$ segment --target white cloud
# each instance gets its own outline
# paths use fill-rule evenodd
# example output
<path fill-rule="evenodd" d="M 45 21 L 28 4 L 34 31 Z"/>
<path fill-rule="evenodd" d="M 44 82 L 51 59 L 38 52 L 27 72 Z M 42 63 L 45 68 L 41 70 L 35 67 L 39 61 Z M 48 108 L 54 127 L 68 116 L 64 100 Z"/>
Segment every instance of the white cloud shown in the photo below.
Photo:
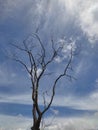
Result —
<path fill-rule="evenodd" d="M 84 74 L 88 72 L 88 71 L 92 65 L 93 64 L 89 64 L 89 61 L 88 63 L 87 59 L 83 58 L 81 58 L 81 61 L 74 67 L 75 77 L 78 78 Z M 89 57 L 88 59 L 89 60 Z"/>
<path fill-rule="evenodd" d="M 82 30 L 85 35 L 86 33 L 86 35 L 91 43 L 96 42 L 94 41 L 98 40 L 98 30 L 97 32 L 98 24 L 98 1 L 96 0 L 92 1 L 92 0 L 85 1 L 85 0 L 80 1 L 82 0 L 72 0 L 74 1 L 70 0 L 68 1 L 66 0 L 61 0 L 61 4 L 65 5 L 66 10 L 63 10 L 67 12 L 66 14 L 68 14 L 65 16 L 68 16 L 72 18 L 73 17 L 75 22 L 77 25 L 78 27 L 79 25 Z"/>
<path fill-rule="evenodd" d="M 44 129 L 47 130 L 62 130 L 60 129 L 65 130 L 78 130 L 76 129 L 81 130 L 96 129 L 98 127 L 97 123 L 92 116 L 93 119 L 89 119 L 88 117 L 83 117 L 81 118 L 68 118 L 70 119 L 64 118 L 59 118 L 55 121 L 55 125 L 51 125 L 48 127 Z"/>
<path fill-rule="evenodd" d="M 32 120 L 31 119 L 20 116 L 12 117 L 13 116 L 0 115 L 0 130 L 26 130 L 30 129 L 30 127 L 32 124 Z"/>
<path fill-rule="evenodd" d="M 51 105 L 60 106 L 68 106 L 72 108 L 83 110 L 93 110 L 97 111 L 98 109 L 98 91 L 96 90 L 84 97 L 78 98 L 77 96 L 69 94 L 69 96 L 67 95 L 68 96 L 63 95 L 62 96 L 60 95 L 56 95 L 53 101 L 53 104 Z M 1 93 L 0 96 L 0 102 L 16 103 L 25 104 L 32 104 L 31 93 L 30 91 L 27 93 L 18 94 L 18 97 L 15 93 L 14 95 L 4 94 Z M 39 99 L 39 104 L 43 104 L 43 98 L 41 95 Z M 50 100 L 49 97 L 47 98 L 48 102 Z M 54 112 L 56 112 L 55 110 Z"/>
<path fill-rule="evenodd" d="M 19 94 L 18 95 L 18 96 L 14 94 L 15 95 L 4 94 L 0 94 L 0 102 L 4 102 L 13 103 L 26 104 L 32 104 L 31 93 L 27 92 L 29 93 Z"/>
<path fill-rule="evenodd" d="M 75 52 L 77 47 L 76 46 L 76 40 L 75 40 L 72 38 L 67 39 L 67 38 L 64 37 L 64 38 L 61 39 L 61 37 L 57 42 L 57 48 L 61 48 L 60 51 L 60 55 L 59 57 L 59 53 L 58 51 L 58 55 L 55 59 L 55 61 L 59 63 L 68 58 L 68 56 L 69 58 L 71 54 L 71 50 L 73 54 Z"/>
<path fill-rule="evenodd" d="M 88 38 L 91 43 L 95 42 L 98 38 L 98 14 L 97 16 L 98 8 L 98 1 L 96 0 L 87 0 L 89 1 L 81 0 L 57 0 L 51 0 L 47 2 L 45 1 L 47 0 L 42 0 L 41 3 L 37 3 L 36 9 L 34 8 L 30 8 L 27 15 L 29 16 L 32 24 L 32 17 L 33 19 L 35 15 L 35 13 L 37 18 L 35 19 L 38 19 L 37 24 L 42 24 L 42 29 L 45 30 L 45 34 L 47 29 L 52 30 L 52 28 L 57 32 L 64 32 L 60 30 L 64 29 L 64 31 L 71 21 L 75 21 L 78 27 L 80 27 L 83 32 Z M 66 105 L 70 106 L 74 108 L 81 109 L 86 110 L 84 109 L 94 110 L 98 110 L 98 93 L 97 91 L 92 93 L 86 97 L 82 98 L 81 99 L 74 96 L 70 95 L 66 97 L 61 96 L 55 97 L 55 99 L 53 103 L 55 105 Z M 18 1 L 8 0 L 4 5 L 4 9 L 2 13 L 2 18 L 6 17 L 7 18 L 19 10 L 23 9 L 28 2 L 28 1 L 16 0 Z M 9 95 L 0 95 L 0 101 L 5 102 L 24 103 L 31 103 L 31 96 L 30 92 L 25 94 L 19 95 Z M 15 73 L 9 70 L 7 70 L 3 67 L 0 67 L 0 84 L 4 85 L 5 84 L 11 84 L 14 80 L 11 79 L 15 79 L 16 75 Z M 82 119 L 78 130 L 83 130 L 87 130 L 87 128 L 95 128 L 95 127 L 92 121 L 88 121 L 90 119 L 85 119 L 87 120 L 82 121 Z M 87 68 L 90 68 L 89 67 L 86 61 L 86 64 L 84 60 L 84 58 L 78 65 L 76 68 L 76 75 L 78 75 L 82 72 L 84 71 L 86 73 Z M 64 127 L 64 129 L 73 129 L 78 128 L 74 126 L 75 121 L 73 124 L 69 123 L 68 127 Z M 62 60 L 58 57 L 56 60 L 58 63 Z M 82 124 L 87 125 L 82 129 L 81 125 Z M 67 46 L 67 51 L 70 50 L 70 46 Z M 90 123 L 85 124 L 85 121 L 87 121 Z M 39 74 L 41 70 L 39 68 L 38 73 Z M 42 99 L 40 99 L 40 103 L 42 104 Z M 35 11 L 33 15 L 33 13 L 33 9 L 35 9 Z M 96 79 L 96 87 L 98 81 Z M 95 113 L 95 117 L 96 115 L 97 117 L 98 113 Z M 50 129 L 54 129 L 53 125 Z M 42 21 L 43 16 L 45 16 L 43 21 Z M 60 127 L 56 125 L 55 127 L 56 128 Z M 17 128 L 17 130 L 23 128 L 19 127 L 21 128 Z M 85 68 L 82 66 L 88 66 Z M 78 120 L 76 124 L 79 124 Z M 22 2 L 24 4 L 19 4 Z M 31 0 L 29 0 L 30 4 Z M 64 52 L 66 52 L 65 49 Z M 91 123 L 92 125 L 89 124 Z"/>
<path fill-rule="evenodd" d="M 24 7 L 26 7 L 27 4 L 28 6 L 31 2 L 31 0 L 26 1 L 27 0 L 24 0 L 24 2 L 21 1 L 23 0 L 16 0 L 18 1 L 12 0 L 8 0 L 0 2 L 0 8 L 1 6 L 0 10 L 1 14 L 1 18 L 4 18 L 5 19 L 9 17 L 11 18 L 15 16 L 12 14 L 17 14 L 18 11 L 22 11 Z"/>
<path fill-rule="evenodd" d="M 53 104 L 51 105 L 60 106 L 69 106 L 69 107 L 81 110 L 93 110 L 97 111 L 98 109 L 98 91 L 94 91 L 96 92 L 93 92 L 87 96 L 79 98 L 72 95 L 62 96 L 59 95 L 55 96 L 54 101 L 53 99 Z M 17 97 L 17 95 L 8 95 L 6 94 L 7 95 L 1 94 L 0 97 L 0 102 L 6 102 L 13 103 L 28 104 L 32 104 L 31 93 L 26 93 L 24 94 L 20 94 L 19 96 L 19 93 Z M 39 102 L 39 104 L 43 104 L 43 99 L 44 98 L 40 97 Z M 58 111 L 56 110 L 51 110 L 56 114 L 58 114 Z"/>
<path fill-rule="evenodd" d="M 56 62 L 58 63 L 62 62 L 62 60 L 58 55 L 55 59 Z"/>
<path fill-rule="evenodd" d="M 41 67 L 40 69 L 39 67 L 37 71 L 37 76 L 39 76 L 42 71 Z"/>
<path fill-rule="evenodd" d="M 52 123 L 53 124 L 48 125 L 50 121 L 51 122 L 51 118 L 47 118 L 43 120 L 45 120 L 45 125 L 47 126 L 40 129 L 43 130 L 78 130 L 76 129 L 81 130 L 96 129 L 94 130 L 98 129 L 98 125 L 97 121 L 98 119 L 98 115 L 97 117 L 95 116 L 85 116 L 83 117 L 78 117 L 74 118 L 76 117 L 72 118 L 74 117 L 68 118 L 55 118 L 55 119 Z M 0 130 L 29 130 L 32 125 L 32 119 L 27 118 L 20 116 L 13 117 L 9 116 L 0 115 Z M 6 121 L 6 125 L 5 123 Z"/>
<path fill-rule="evenodd" d="M 86 35 L 87 35 L 89 40 L 90 40 L 91 43 L 96 42 L 94 41 L 98 40 L 98 30 L 97 32 L 98 24 L 98 15 L 96 15 L 98 12 L 98 1 L 94 0 L 95 1 L 88 0 L 90 1 L 86 1 L 85 3 L 85 1 L 81 4 L 83 5 L 80 12 L 80 24 L 81 28 Z"/>
<path fill-rule="evenodd" d="M 51 108 L 49 109 L 53 112 L 54 116 L 59 114 L 59 111 L 55 109 Z"/>
<path fill-rule="evenodd" d="M 20 70 L 20 74 L 17 70 L 16 72 L 17 68 L 16 66 L 16 69 L 14 65 L 13 67 L 10 63 L 9 65 L 9 61 L 6 61 L 0 64 L 0 86 L 3 87 L 5 86 L 6 88 L 7 86 L 10 87 L 13 85 L 13 87 L 19 86 L 18 85 L 22 87 L 24 82 L 24 84 L 25 86 L 28 82 L 29 78 L 27 80 L 25 74 L 23 77 L 23 72 L 24 71 Z M 25 81 L 23 82 L 21 81 Z"/>
<path fill-rule="evenodd" d="M 7 67 L 3 64 L 1 65 L 0 66 L 0 85 L 8 85 L 14 83 L 14 81 L 16 77 L 16 73 L 12 71 L 9 67 Z"/>
<path fill-rule="evenodd" d="M 98 77 L 95 81 L 95 88 L 98 89 Z"/>
<path fill-rule="evenodd" d="M 80 97 L 76 97 L 78 96 L 72 95 L 70 94 L 66 96 L 62 95 L 63 96 L 59 95 L 56 95 L 53 102 L 53 105 L 60 106 L 67 106 L 75 109 L 84 110 L 89 110 L 98 111 L 98 90 L 94 91 L 86 96 Z"/>
<path fill-rule="evenodd" d="M 53 32 L 53 29 L 58 32 L 58 33 L 63 31 L 68 26 L 69 26 L 71 22 L 73 22 L 77 25 L 76 26 L 81 28 L 83 32 L 88 38 L 90 42 L 94 42 L 97 38 L 98 40 L 98 33 L 96 28 L 98 28 L 98 15 L 96 15 L 98 11 L 98 4 L 97 0 L 92 1 L 92 0 L 85 1 L 85 0 L 67 0 L 57 0 L 51 1 L 53 0 L 48 1 L 42 0 L 41 2 L 37 3 L 38 7 L 37 9 L 37 13 L 40 18 L 38 20 L 41 25 L 42 23 L 43 29 L 43 31 L 44 29 L 46 33 L 47 32 L 46 30 L 50 31 L 52 30 Z M 74 24 L 70 25 L 72 26 L 74 26 Z M 59 7 L 59 11 L 58 9 Z M 43 17 L 44 15 L 44 19 Z M 42 20 L 43 19 L 45 20 Z"/>
<path fill-rule="evenodd" d="M 7 1 L 1 2 L 1 16 L 5 18 L 17 16 L 25 9 L 28 10 L 25 15 L 25 18 L 22 19 L 28 18 L 28 22 L 30 25 L 29 27 L 33 26 L 37 27 L 39 25 L 42 30 L 44 30 L 45 34 L 50 32 L 51 34 L 56 32 L 58 32 L 58 34 L 56 33 L 57 35 L 60 33 L 63 34 L 68 26 L 73 27 L 73 26 L 80 27 L 83 32 L 88 38 L 91 43 L 96 41 L 97 39 L 98 41 L 98 30 L 97 32 L 98 24 L 98 4 L 97 0 L 87 0 L 89 1 L 81 0 L 83 1 L 79 0 L 54 0 L 47 1 L 45 0 L 37 1 L 35 0 L 33 3 L 32 0 L 27 0 L 29 1 L 24 0 L 24 2 L 21 1 L 23 0 L 16 0 L 18 1 L 12 0 Z M 70 26 L 70 23 L 74 23 L 72 24 Z"/>
<path fill-rule="evenodd" d="M 59 33 L 61 29 L 62 30 L 68 26 L 69 26 L 69 22 L 70 24 L 73 20 L 77 27 L 80 27 L 84 34 L 86 34 L 86 35 L 91 43 L 96 41 L 97 39 L 98 41 L 98 30 L 97 32 L 98 24 L 98 14 L 97 16 L 98 8 L 98 4 L 97 0 L 92 1 L 92 0 L 85 1 L 85 0 L 68 0 L 63 0 L 53 1 L 51 0 L 50 2 L 46 2 L 44 1 L 41 3 L 40 4 L 41 10 L 44 9 L 44 12 L 42 13 L 46 14 L 46 20 L 44 22 L 44 29 L 52 26 L 53 28 L 57 28 L 59 31 Z M 47 13 L 45 13 L 46 9 L 46 4 L 47 6 Z M 59 11 L 56 9 L 59 8 Z M 74 26 L 74 25 L 75 24 L 71 25 Z M 49 24 L 51 24 L 52 22 L 52 25 Z M 52 21 L 53 19 L 53 22 Z"/>

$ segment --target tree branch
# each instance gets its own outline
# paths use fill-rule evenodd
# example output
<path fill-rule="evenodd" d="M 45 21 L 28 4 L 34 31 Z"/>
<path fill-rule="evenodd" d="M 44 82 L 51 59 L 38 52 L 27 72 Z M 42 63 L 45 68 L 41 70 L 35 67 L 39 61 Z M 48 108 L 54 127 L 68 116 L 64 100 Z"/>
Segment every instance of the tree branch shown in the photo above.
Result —
<path fill-rule="evenodd" d="M 72 53 L 72 48 L 71 50 L 71 55 L 69 60 L 66 66 L 65 65 L 64 73 L 60 74 L 56 79 L 52 88 L 52 94 L 51 99 L 49 103 L 45 109 L 43 110 L 42 114 L 44 114 L 50 107 L 53 101 L 55 95 L 55 91 L 57 83 L 61 78 L 65 76 L 70 76 L 68 75 L 67 74 L 68 68 L 70 65 L 72 61 L 73 54 Z"/>
<path fill-rule="evenodd" d="M 30 75 L 30 72 L 28 68 L 24 62 L 19 59 L 13 58 L 14 61 L 18 62 L 25 67 L 25 68 Z"/>

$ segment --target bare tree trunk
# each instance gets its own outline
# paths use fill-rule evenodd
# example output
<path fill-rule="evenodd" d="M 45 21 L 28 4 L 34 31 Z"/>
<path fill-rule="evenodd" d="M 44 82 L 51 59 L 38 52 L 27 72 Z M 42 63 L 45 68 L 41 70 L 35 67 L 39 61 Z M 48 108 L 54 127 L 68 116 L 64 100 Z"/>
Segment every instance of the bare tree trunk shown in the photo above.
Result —
<path fill-rule="evenodd" d="M 37 108 L 38 106 L 37 106 L 38 104 L 37 104 L 37 93 L 35 93 L 36 96 L 34 97 L 34 93 L 32 92 L 33 108 L 32 108 L 32 115 L 33 115 L 33 126 L 31 127 L 31 130 L 40 130 L 40 123 L 41 123 L 41 119 L 42 119 L 42 113 L 40 112 L 39 114 Z M 36 98 L 35 97 L 36 97 Z M 35 99 L 34 98 L 35 98 Z"/>
<path fill-rule="evenodd" d="M 53 39 L 51 39 L 51 46 L 50 44 L 51 52 L 51 56 L 49 56 L 48 48 L 47 48 L 41 40 L 38 34 L 32 34 L 32 40 L 30 37 L 30 41 L 29 38 L 28 38 L 23 41 L 23 47 L 12 44 L 13 46 L 22 52 L 26 54 L 27 57 L 28 55 L 28 62 L 31 68 L 29 68 L 28 64 L 26 64 L 24 60 L 23 61 L 19 55 L 19 58 L 16 54 L 16 56 L 13 56 L 13 60 L 20 63 L 26 70 L 29 75 L 30 75 L 32 87 L 32 95 L 33 107 L 32 111 L 33 119 L 33 125 L 31 128 L 31 130 L 40 130 L 40 125 L 42 118 L 42 117 L 48 110 L 51 106 L 55 95 L 55 91 L 57 86 L 58 81 L 65 76 L 66 77 L 70 79 L 70 81 L 75 78 L 73 76 L 69 74 L 72 69 L 72 65 L 71 65 L 73 58 L 74 52 L 75 54 L 73 46 L 71 45 L 70 53 L 66 59 L 67 60 L 64 60 L 64 59 L 65 55 L 62 59 L 62 55 L 64 55 L 64 51 L 66 46 L 65 45 L 66 42 L 65 41 L 63 45 L 63 43 L 59 45 L 54 43 Z M 58 56 L 59 58 L 61 54 L 61 58 L 62 62 L 60 62 L 61 66 L 63 63 L 63 61 L 65 61 L 65 66 L 64 66 L 63 70 L 55 79 L 51 88 L 52 88 L 51 90 L 52 92 L 50 97 L 50 101 L 47 102 L 45 93 L 46 93 L 47 95 L 47 91 L 45 92 L 44 89 L 41 93 L 43 97 L 43 110 L 40 109 L 38 100 L 39 98 L 39 89 L 41 85 L 40 82 L 43 77 L 43 76 L 51 74 L 51 69 L 49 73 L 46 71 L 49 69 L 47 69 L 50 64 L 54 64 L 56 63 L 56 59 Z M 30 47 L 29 45 L 29 41 L 32 42 L 32 44 Z M 38 41 L 38 45 L 36 45 L 37 41 L 36 43 L 36 39 Z M 41 71 L 38 75 L 39 68 Z M 33 39 L 34 39 L 35 43 L 33 43 Z M 50 49 L 49 50 L 50 52 Z"/>
<path fill-rule="evenodd" d="M 31 127 L 31 130 L 40 130 L 39 126 L 37 123 L 35 124 Z"/>
<path fill-rule="evenodd" d="M 33 127 L 32 125 L 31 130 L 40 130 L 40 128 L 36 125 L 34 126 Z"/>
<path fill-rule="evenodd" d="M 32 125 L 31 130 L 40 130 L 41 117 L 40 115 L 37 120 L 36 118 L 36 121 L 33 121 L 33 127 Z"/>

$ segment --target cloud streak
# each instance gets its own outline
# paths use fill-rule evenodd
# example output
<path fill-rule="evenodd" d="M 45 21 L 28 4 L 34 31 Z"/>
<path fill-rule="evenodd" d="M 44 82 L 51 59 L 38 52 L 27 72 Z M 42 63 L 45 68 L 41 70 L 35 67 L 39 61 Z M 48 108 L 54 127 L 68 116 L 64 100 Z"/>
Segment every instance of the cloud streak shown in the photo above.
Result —
<path fill-rule="evenodd" d="M 45 119 L 45 128 L 43 127 L 42 126 L 41 130 L 43 130 L 43 128 L 46 130 L 60 130 L 58 129 L 67 130 L 72 130 L 76 129 L 81 130 L 96 129 L 94 130 L 98 129 L 98 125 L 97 123 L 98 117 L 94 116 L 93 117 L 89 117 L 85 115 L 84 117 L 76 118 L 68 118 L 70 119 L 64 118 L 57 118 L 52 121 L 52 125 L 50 122 L 50 126 L 49 123 L 50 121 L 51 123 L 51 118 L 49 118 Z M 23 116 L 19 115 L 15 117 L 9 116 L 0 115 L 0 130 L 29 130 L 31 125 L 32 120 L 28 118 L 24 118 Z M 5 124 L 5 120 L 6 122 L 6 127 Z"/>
<path fill-rule="evenodd" d="M 75 48 L 75 43 L 80 41 L 84 50 L 80 53 L 78 62 L 74 65 L 75 70 L 74 70 L 76 78 L 80 78 L 79 81 L 77 80 L 78 83 L 73 82 L 72 85 L 64 84 L 63 80 L 59 83 L 60 85 L 58 94 L 55 98 L 53 105 L 64 106 L 68 106 L 72 108 L 83 110 L 98 110 L 98 83 L 97 79 L 98 75 L 96 71 L 97 69 L 97 52 L 98 30 L 97 32 L 98 24 L 98 1 L 96 0 L 92 1 L 92 0 L 85 1 L 85 0 L 44 0 L 24 0 L 24 2 L 21 0 L 6 0 L 0 2 L 0 17 L 1 15 L 0 26 L 1 30 L 0 33 L 2 37 L 1 39 L 1 43 L 7 42 L 11 39 L 18 38 L 23 40 L 24 35 L 35 31 L 39 26 L 39 30 L 37 30 L 43 41 L 47 43 L 52 35 L 56 41 L 65 42 L 64 38 L 72 39 L 72 43 Z M 31 99 L 31 95 L 30 91 L 26 92 L 31 87 L 28 87 L 30 84 L 28 82 L 29 80 L 25 78 L 26 74 L 20 67 L 20 72 L 17 72 L 19 65 L 15 71 L 12 71 L 16 68 L 12 65 L 10 69 L 8 62 L 2 63 L 0 61 L 0 86 L 8 87 L 5 93 L 0 92 L 0 102 L 16 103 L 25 104 L 30 104 L 32 103 Z M 93 129 L 97 129 L 98 127 L 96 120 L 98 120 L 98 114 L 97 112 L 92 115 L 86 115 L 80 118 L 62 119 L 63 123 L 63 129 L 71 130 L 75 129 L 82 130 Z M 28 122 L 31 120 L 26 119 L 24 122 L 24 117 L 12 117 L 0 115 L 0 123 L 1 129 L 8 130 L 21 130 L 32 125 Z M 62 128 L 62 125 L 58 123 L 59 119 L 53 125 L 46 129 L 53 130 L 57 130 Z M 70 46 L 67 42 L 65 48 L 63 51 L 64 54 L 70 50 Z M 56 62 L 60 63 L 62 61 L 60 57 L 57 57 Z M 61 66 L 60 70 L 56 69 L 57 74 L 61 72 L 62 68 Z M 44 99 L 40 98 L 39 103 L 42 104 Z M 4 123 L 9 120 L 10 122 L 6 124 L 6 129 Z M 10 90 L 15 90 L 8 92 L 7 90 L 13 86 Z M 62 92 L 66 96 L 61 96 L 60 92 Z M 42 71 L 39 67 L 38 74 Z M 95 48 L 92 48 L 92 45 L 96 45 Z M 25 90 L 23 86 L 27 86 Z M 15 126 L 11 126 L 12 123 Z M 63 89 L 61 90 L 61 86 Z M 46 83 L 43 84 L 46 85 Z M 15 123 L 14 121 L 15 118 Z"/>
<path fill-rule="evenodd" d="M 98 33 L 96 29 L 97 27 L 98 29 L 98 14 L 97 16 L 98 9 L 98 5 L 97 0 L 93 1 L 91 0 L 87 1 L 83 0 L 84 1 L 78 0 L 72 0 L 74 1 L 68 0 L 70 1 L 64 0 L 57 0 L 59 1 L 53 0 L 55 1 L 50 0 L 49 2 L 43 0 L 42 2 L 38 3 L 37 10 L 38 10 L 38 14 L 40 14 L 40 19 L 38 20 L 42 23 L 41 24 L 43 23 L 43 30 L 48 30 L 48 31 L 52 30 L 52 27 L 55 31 L 59 30 L 58 33 L 60 32 L 61 34 L 60 30 L 66 30 L 67 26 L 75 27 L 80 28 L 80 29 L 83 33 L 88 38 L 89 42 L 93 43 L 97 41 L 95 40 L 98 40 Z M 44 18 L 44 22 L 41 18 L 41 17 Z M 52 22 L 52 26 L 51 24 Z M 70 31 L 72 31 L 71 29 Z"/>
<path fill-rule="evenodd" d="M 57 32 L 59 33 L 55 35 L 59 35 L 58 36 L 61 34 L 62 36 L 63 34 L 71 36 L 77 34 L 78 36 L 78 32 L 77 30 L 81 30 L 84 36 L 85 35 L 92 44 L 98 40 L 98 33 L 96 29 L 97 27 L 98 29 L 98 14 L 97 16 L 98 8 L 98 4 L 97 0 L 92 1 L 92 0 L 87 1 L 83 0 L 72 0 L 74 1 L 68 0 L 70 1 L 64 0 L 57 0 L 51 1 L 53 0 L 48 1 L 43 0 L 39 1 L 36 0 L 32 2 L 32 0 L 29 0 L 28 2 L 25 0 L 23 4 L 22 0 L 12 1 L 14 0 L 8 0 L 10 1 L 5 1 L 1 2 L 0 8 L 1 16 L 1 21 L 2 19 L 4 23 L 4 20 L 9 19 L 17 19 L 18 21 L 22 21 L 23 24 L 24 22 L 25 29 L 28 25 L 31 33 L 31 26 L 33 27 L 32 29 L 37 29 L 38 25 L 40 29 L 41 30 L 48 35 L 55 34 L 56 31 Z M 22 14 L 22 19 L 20 18 Z M 76 31 L 74 28 L 77 28 Z M 26 19 L 27 17 L 28 19 L 28 20 Z M 28 23 L 29 25 L 26 24 Z M 70 29 L 71 27 L 71 31 Z"/>

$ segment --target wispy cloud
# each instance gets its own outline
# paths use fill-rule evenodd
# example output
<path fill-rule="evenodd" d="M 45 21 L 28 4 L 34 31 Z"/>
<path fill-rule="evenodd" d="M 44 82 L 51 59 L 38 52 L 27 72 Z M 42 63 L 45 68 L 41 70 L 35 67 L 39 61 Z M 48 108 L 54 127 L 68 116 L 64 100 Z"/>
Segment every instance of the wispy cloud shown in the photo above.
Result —
<path fill-rule="evenodd" d="M 74 35 L 77 31 L 77 29 L 74 30 L 75 33 L 73 34 L 72 31 L 72 30 L 74 27 L 80 29 L 78 30 L 82 30 L 83 34 L 87 36 L 88 40 L 92 43 L 96 42 L 97 39 L 98 41 L 98 33 L 96 29 L 97 27 L 98 29 L 98 14 L 97 16 L 98 8 L 98 4 L 97 0 L 92 1 L 92 0 L 87 1 L 83 0 L 72 0 L 74 1 L 68 0 L 70 1 L 64 0 L 57 0 L 51 1 L 53 0 L 47 1 L 44 0 L 40 1 L 36 1 L 36 0 L 32 2 L 32 0 L 24 1 L 24 3 L 23 4 L 22 0 L 12 1 L 14 0 L 11 0 L 7 1 L 2 1 L 0 5 L 1 19 L 1 20 L 8 19 L 16 19 L 20 21 L 20 19 L 24 24 L 25 28 L 28 26 L 31 33 L 31 26 L 37 29 L 38 26 L 44 32 L 49 35 L 54 34 L 57 32 L 59 33 L 55 35 L 62 35 L 60 34 L 70 35 Z M 23 16 L 21 20 L 21 18 L 21 15 Z M 27 25 L 28 22 L 29 26 Z M 22 14 L 26 13 L 25 14 L 25 15 Z M 72 28 L 71 30 L 69 29 Z M 70 32 L 67 31 L 69 30 Z"/>
<path fill-rule="evenodd" d="M 73 118 L 73 117 L 66 119 L 68 118 L 55 118 L 53 121 L 52 118 L 46 118 L 45 121 L 45 128 L 43 127 L 42 126 L 41 130 L 43 130 L 43 128 L 46 130 L 56 130 L 60 129 L 65 130 L 72 130 L 76 129 L 81 130 L 96 129 L 94 130 L 98 129 L 98 125 L 97 123 L 98 117 L 94 116 L 89 116 L 85 115 L 84 117 L 79 117 Z M 30 119 L 26 118 L 21 115 L 15 116 L 17 117 L 8 116 L 0 115 L 0 130 L 29 130 L 32 125 L 32 119 Z M 5 120 L 6 122 L 6 127 L 5 124 Z"/>
<path fill-rule="evenodd" d="M 41 15 L 42 17 L 44 13 L 44 21 L 43 29 L 48 30 L 46 29 L 50 29 L 48 31 L 53 28 L 55 31 L 58 30 L 62 30 L 66 29 L 67 26 L 74 26 L 78 28 L 78 26 L 87 37 L 90 42 L 92 43 L 96 42 L 97 39 L 98 41 L 98 33 L 96 29 L 97 27 L 98 29 L 98 14 L 97 16 L 98 9 L 98 5 L 97 0 L 93 1 L 91 0 L 87 1 L 83 0 L 84 1 L 79 0 L 75 0 L 71 1 L 72 0 L 66 1 L 68 0 L 61 0 L 55 1 L 50 0 L 49 2 L 43 0 L 43 1 L 38 4 L 40 8 L 38 8 L 39 12 L 41 12 L 40 16 Z M 40 23 L 41 21 L 43 19 L 40 19 Z M 56 9 L 60 8 L 59 9 L 59 10 Z M 73 23 L 75 24 L 70 24 Z M 52 22 L 52 26 L 51 24 Z"/>
<path fill-rule="evenodd" d="M 13 37 L 12 35 L 13 33 L 15 38 L 19 36 L 23 39 L 23 35 L 29 32 L 29 33 L 33 31 L 39 27 L 39 33 L 44 41 L 49 41 L 47 37 L 52 35 L 55 39 L 59 39 L 59 42 L 66 44 L 66 45 L 63 51 L 64 54 L 69 52 L 71 46 L 64 41 L 66 40 L 61 37 L 67 37 L 68 39 L 75 38 L 70 40 L 75 49 L 75 43 L 78 36 L 83 44 L 84 49 L 79 56 L 79 62 L 75 63 L 74 70 L 76 78 L 80 77 L 80 80 L 85 79 L 85 83 L 78 83 L 83 84 L 85 88 L 91 85 L 93 89 L 89 92 L 86 92 L 85 96 L 80 96 L 74 91 L 75 87 L 79 86 L 79 84 L 75 84 L 78 86 L 74 86 L 74 82 L 72 88 L 63 82 L 59 85 L 65 87 L 61 90 L 59 86 L 59 92 L 53 101 L 53 105 L 64 106 L 69 106 L 69 107 L 81 110 L 98 110 L 98 83 L 97 74 L 95 74 L 95 65 L 93 64 L 98 64 L 96 59 L 97 55 L 96 51 L 95 53 L 95 48 L 91 49 L 90 45 L 94 45 L 98 39 L 98 30 L 97 32 L 98 24 L 98 1 L 96 0 L 92 1 L 92 0 L 85 1 L 85 0 L 45 0 L 24 0 L 24 2 L 21 0 L 8 0 L 10 1 L 5 0 L 0 2 L 0 14 L 1 18 L 0 22 L 1 28 L 3 24 L 4 29 L 1 29 L 0 34 L 2 35 L 1 43 L 8 42 L 6 38 L 5 33 L 9 36 Z M 14 66 L 9 67 L 7 63 L 3 64 L 0 61 L 0 86 L 8 86 L 8 89 L 12 84 L 13 88 L 11 89 L 15 89 L 13 94 L 8 92 L 4 93 L 0 92 L 0 102 L 4 102 L 26 104 L 32 104 L 31 96 L 31 92 L 24 88 L 25 85 L 30 89 L 28 81 L 25 77 L 25 72 L 20 70 L 20 72 L 12 71 L 14 70 Z M 44 129 L 54 130 L 61 129 L 64 128 L 64 129 L 71 130 L 76 129 L 81 130 L 94 129 L 98 129 L 98 114 L 97 112 L 93 115 L 86 115 L 80 118 L 75 118 L 71 117 L 70 119 L 57 119 L 53 126 Z M 31 120 L 26 119 L 24 122 L 24 117 L 12 117 L 0 115 L 0 123 L 1 129 L 8 130 L 23 130 L 27 127 L 29 128 Z M 62 61 L 61 57 L 57 57 L 55 60 L 59 63 Z M 62 67 L 60 69 L 56 69 L 56 73 L 61 73 Z M 42 104 L 43 102 L 42 96 L 39 100 L 39 103 Z M 65 96 L 60 96 L 60 91 L 62 91 Z M 41 71 L 39 67 L 37 74 L 39 75 Z M 70 88 L 69 91 L 65 88 L 67 86 Z M 59 120 L 63 122 L 63 127 L 59 121 Z M 87 90 L 83 88 L 83 93 Z M 80 93 L 81 88 L 77 89 Z M 5 120 L 7 123 L 4 129 L 5 124 Z M 54 111 L 54 113 L 58 113 L 58 111 Z M 86 45 L 89 43 L 88 48 Z M 86 81 L 89 80 L 90 84 Z M 23 27 L 20 29 L 21 25 Z M 21 35 L 21 30 L 23 32 Z M 46 86 L 46 83 L 43 84 Z M 93 72 L 91 68 L 93 68 Z M 93 79 L 92 81 L 89 79 Z M 17 94 L 16 92 L 17 89 Z M 66 95 L 67 92 L 67 97 Z"/>
<path fill-rule="evenodd" d="M 98 41 L 98 31 L 97 33 L 96 28 L 98 28 L 98 15 L 96 15 L 98 12 L 98 4 L 97 0 L 93 1 L 89 0 L 89 1 L 84 2 L 86 1 L 80 2 L 82 3 L 81 10 L 79 13 L 80 17 L 79 21 L 80 19 L 80 24 L 81 28 L 88 38 L 91 43 L 94 43 L 97 39 Z"/>
<path fill-rule="evenodd" d="M 98 4 L 97 0 L 92 1 L 92 0 L 87 1 L 83 0 L 82 1 L 80 0 L 76 0 L 70 1 L 72 0 L 67 1 L 62 0 L 63 5 L 65 2 L 65 6 L 68 13 L 69 12 L 67 15 L 68 17 L 68 15 L 74 17 L 75 19 L 74 18 L 75 24 L 76 22 L 79 27 L 80 25 L 80 27 L 83 32 L 88 38 L 88 40 L 92 43 L 94 43 L 97 39 L 98 41 L 98 33 L 96 29 L 97 27 L 98 29 L 98 14 L 97 16 L 98 8 Z"/>
<path fill-rule="evenodd" d="M 28 118 L 26 118 L 21 115 L 19 115 L 15 117 L 3 115 L 0 115 L 0 130 L 26 130 L 30 129 L 30 127 L 32 124 L 32 120 Z M 6 120 L 6 124 L 5 126 L 5 122 Z"/>
<path fill-rule="evenodd" d="M 0 67 L 0 86 L 3 85 L 9 85 L 14 83 L 16 77 L 16 73 L 12 71 L 9 67 L 7 68 L 5 64 L 1 64 Z"/>
<path fill-rule="evenodd" d="M 28 93 L 20 94 L 19 93 L 17 97 L 17 94 L 11 94 L 13 95 L 9 94 L 2 94 L 1 92 L 0 97 L 0 102 L 11 103 L 25 104 L 32 104 L 31 94 L 29 91 Z"/>
<path fill-rule="evenodd" d="M 60 106 L 68 106 L 76 109 L 85 110 L 93 110 L 97 111 L 98 109 L 98 91 L 95 91 L 90 94 L 84 97 L 78 98 L 76 98 L 78 97 L 74 95 L 64 96 L 66 97 L 62 96 L 57 96 L 54 101 L 53 104 L 58 106 L 62 105 Z"/>

